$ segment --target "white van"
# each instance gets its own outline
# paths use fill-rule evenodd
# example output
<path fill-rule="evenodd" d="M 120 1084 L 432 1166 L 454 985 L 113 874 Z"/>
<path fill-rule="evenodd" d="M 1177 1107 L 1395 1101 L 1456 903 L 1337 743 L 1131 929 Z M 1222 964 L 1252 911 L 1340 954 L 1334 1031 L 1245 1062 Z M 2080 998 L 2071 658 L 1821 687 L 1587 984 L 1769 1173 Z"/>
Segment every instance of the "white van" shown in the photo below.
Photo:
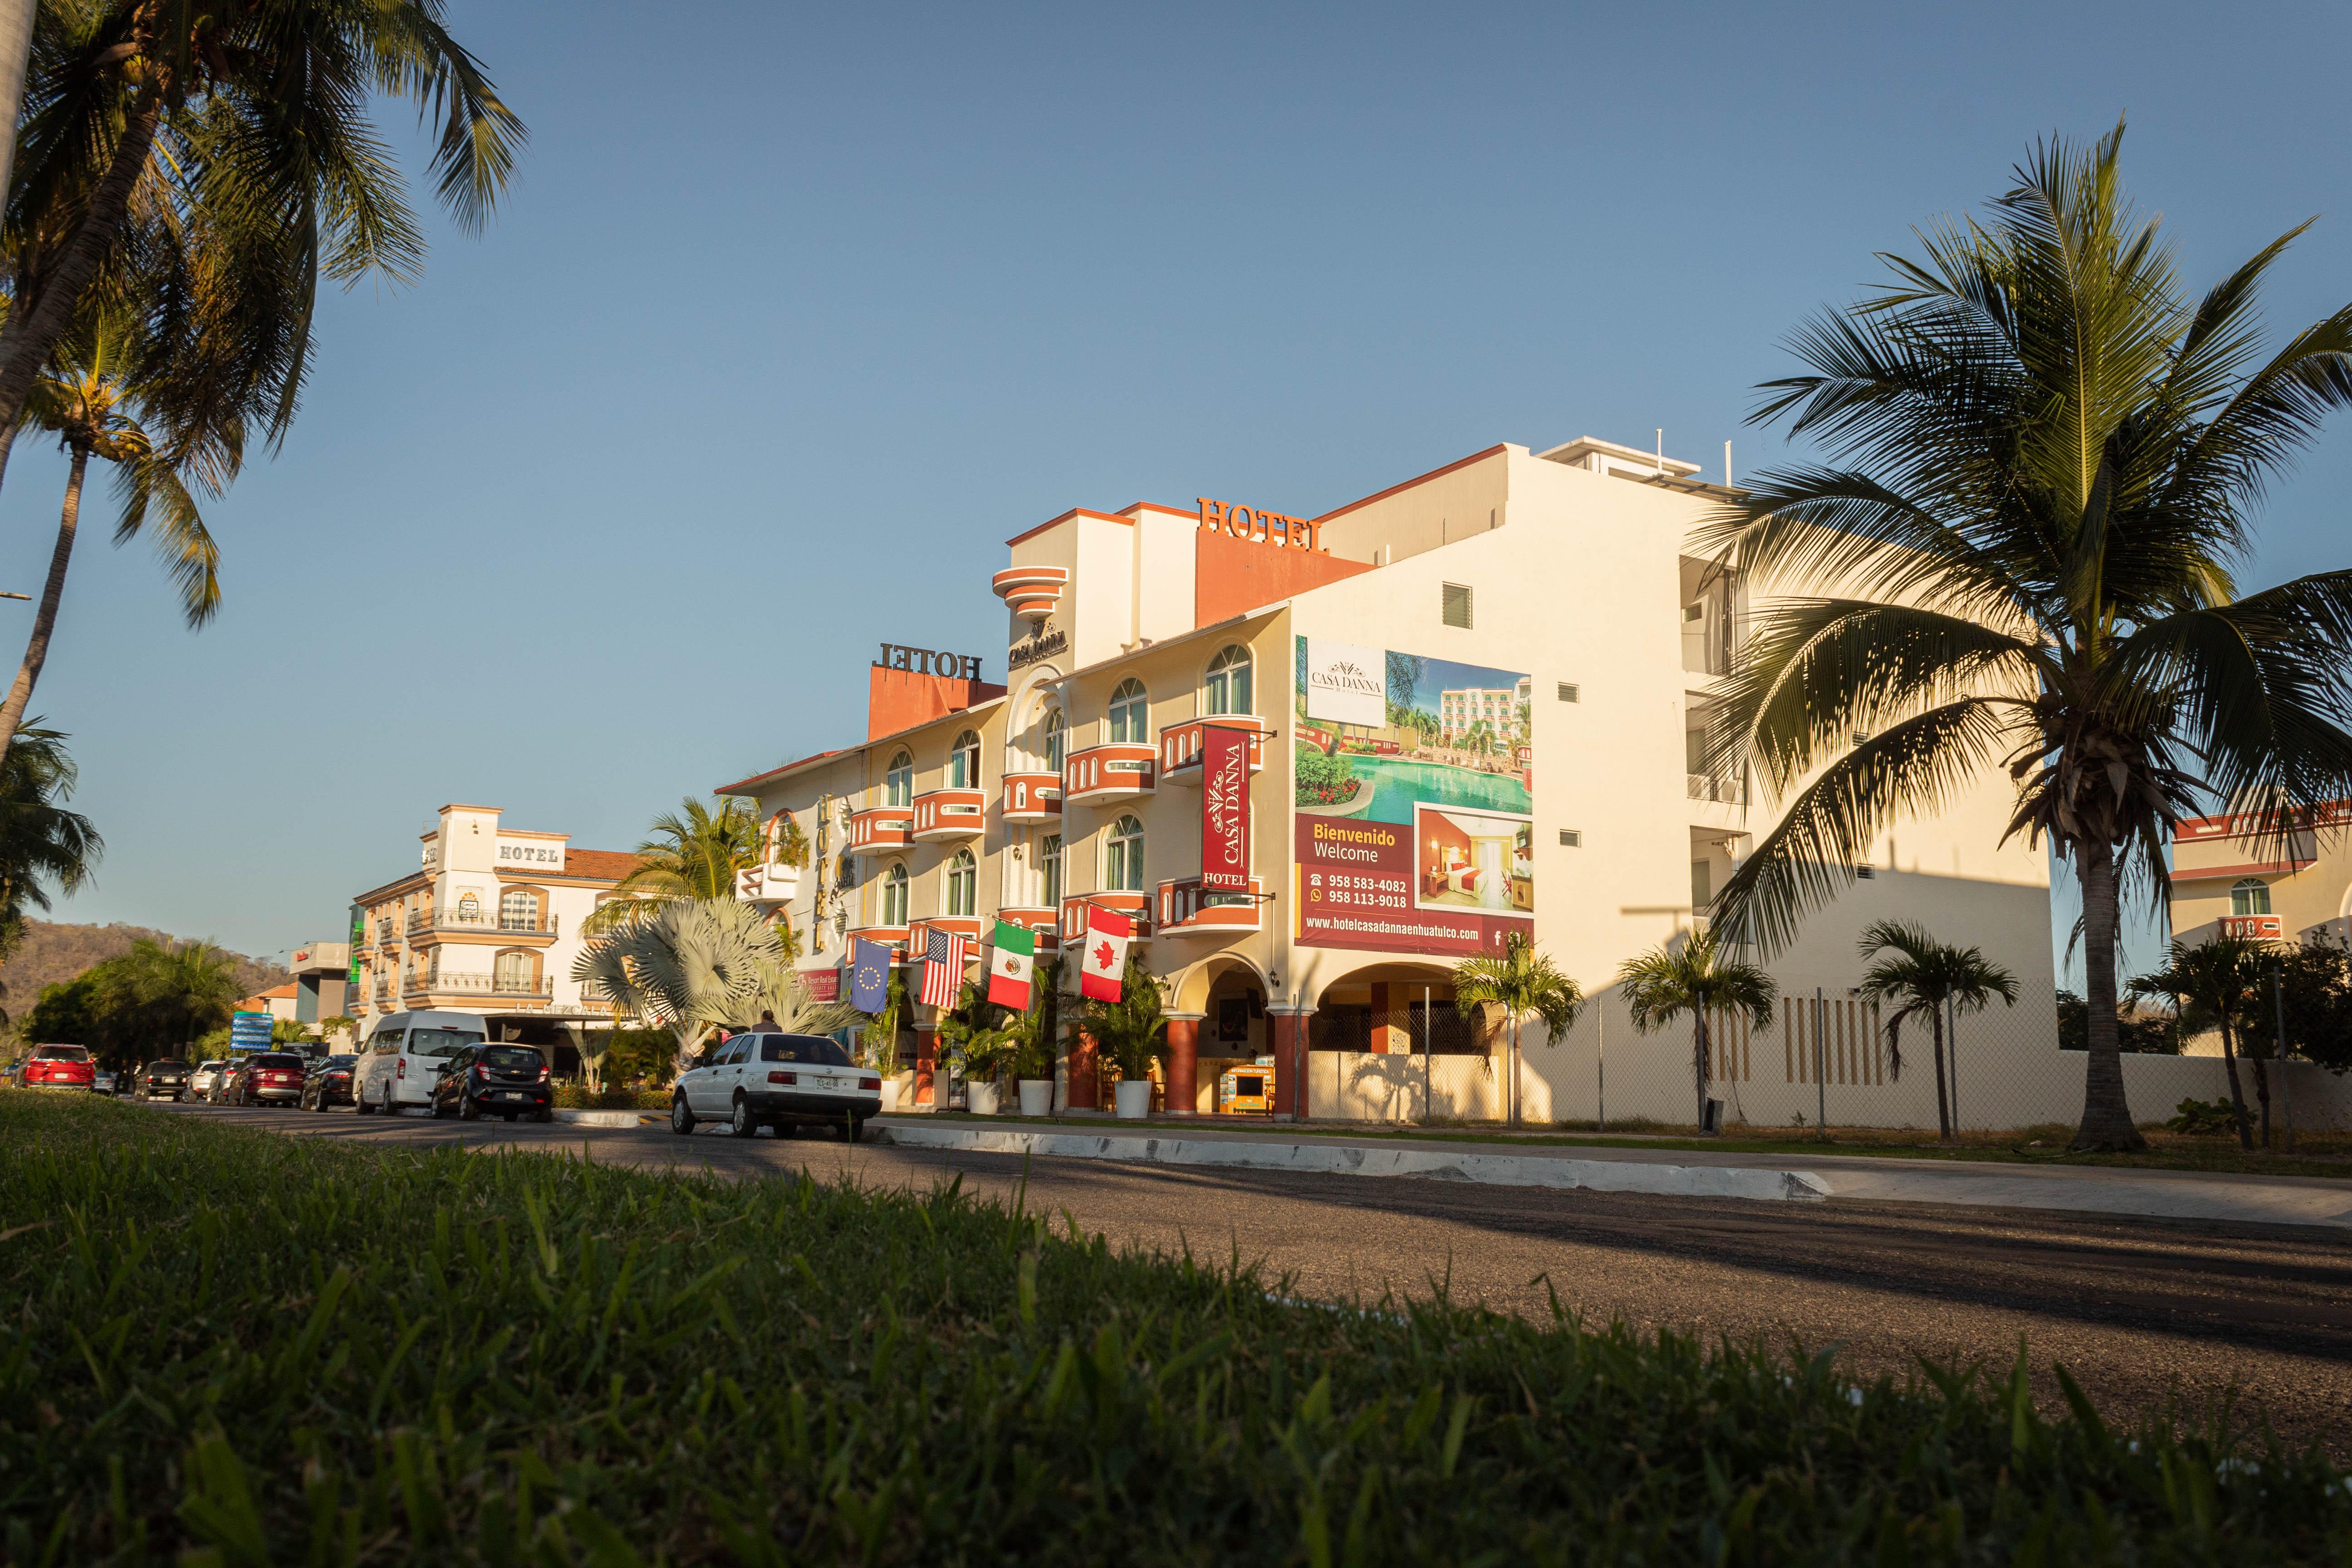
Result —
<path fill-rule="evenodd" d="M 358 1114 L 429 1106 L 436 1080 L 451 1058 L 466 1047 L 484 1042 L 486 1022 L 479 1014 L 442 1011 L 417 1011 L 391 1015 L 377 1024 L 360 1053 L 354 1073 L 353 1095 Z"/>

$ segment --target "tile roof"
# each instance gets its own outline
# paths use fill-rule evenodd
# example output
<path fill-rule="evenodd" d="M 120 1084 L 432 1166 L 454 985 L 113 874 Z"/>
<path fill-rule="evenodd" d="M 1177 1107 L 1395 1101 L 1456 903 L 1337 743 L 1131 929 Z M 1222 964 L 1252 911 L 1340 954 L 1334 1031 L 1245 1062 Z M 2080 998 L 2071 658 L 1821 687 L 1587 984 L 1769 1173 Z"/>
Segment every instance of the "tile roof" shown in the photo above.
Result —
<path fill-rule="evenodd" d="M 636 867 L 639 858 L 633 852 L 566 848 L 563 873 L 568 876 L 617 881 Z"/>

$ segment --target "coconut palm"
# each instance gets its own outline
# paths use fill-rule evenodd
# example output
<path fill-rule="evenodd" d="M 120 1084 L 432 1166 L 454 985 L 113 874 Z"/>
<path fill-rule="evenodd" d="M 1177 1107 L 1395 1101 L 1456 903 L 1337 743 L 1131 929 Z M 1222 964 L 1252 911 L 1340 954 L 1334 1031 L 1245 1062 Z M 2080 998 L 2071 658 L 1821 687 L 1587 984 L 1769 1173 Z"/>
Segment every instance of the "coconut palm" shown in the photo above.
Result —
<path fill-rule="evenodd" d="M 220 353 L 180 386 L 193 403 L 267 395 L 274 437 L 290 422 L 310 361 L 311 313 L 318 279 L 413 280 L 422 265 L 425 239 L 406 200 L 400 162 L 383 148 L 367 111 L 376 95 L 404 98 L 439 123 L 430 166 L 437 196 L 463 228 L 478 228 L 502 191 L 525 133 L 475 59 L 443 27 L 444 0 L 225 0 L 203 6 L 151 0 L 46 0 L 37 26 L 8 198 L 12 310 L 0 333 L 0 470 L 35 381 L 90 298 L 140 299 L 160 337 L 209 330 Z M 203 226 L 235 243 L 212 253 L 236 288 L 214 299 L 210 328 L 191 322 L 191 292 L 172 287 L 143 292 L 135 281 L 188 278 L 184 237 Z"/>
<path fill-rule="evenodd" d="M 179 470 L 186 457 L 163 454 L 138 416 L 142 399 L 128 379 L 134 360 L 130 326 L 121 313 L 103 313 L 64 340 L 25 406 L 25 422 L 57 434 L 70 460 L 57 541 L 23 661 L 0 710 L 0 752 L 10 746 L 44 667 L 78 531 L 79 512 L 88 464 L 94 456 L 113 465 L 121 512 L 114 532 L 118 545 L 140 534 L 153 511 L 159 551 L 179 590 L 183 613 L 191 628 L 205 626 L 218 606 L 217 550 Z M 201 481 L 218 495 L 221 481 L 215 469 Z M 228 470 L 233 473 L 239 437 L 230 436 Z"/>
<path fill-rule="evenodd" d="M 762 833 L 752 803 L 739 799 L 722 800 L 715 812 L 700 801 L 688 796 L 682 801 L 681 813 L 665 813 L 653 821 L 650 836 L 636 847 L 637 864 L 614 886 L 614 895 L 582 923 L 583 935 L 609 932 L 649 917 L 662 903 L 692 900 L 733 900 L 739 873 L 761 863 Z"/>
<path fill-rule="evenodd" d="M 1862 304 L 1814 321 L 1794 342 L 1811 373 L 1769 384 L 1758 416 L 1821 441 L 1838 465 L 1771 470 L 1697 533 L 1695 545 L 1754 580 L 1827 584 L 1839 596 L 1783 599 L 1760 612 L 1716 709 L 1710 772 L 1752 765 L 1788 805 L 1717 897 L 1720 928 L 1770 952 L 1790 940 L 1802 916 L 1842 892 L 1884 828 L 1904 813 L 1935 814 L 1978 777 L 2005 769 L 2016 790 L 2009 835 L 2050 843 L 2078 877 L 2084 905 L 2090 1057 L 2078 1149 L 2137 1148 L 2117 1051 L 2115 955 L 2121 898 L 2165 887 L 2165 842 L 2179 819 L 2217 807 L 2249 812 L 2271 837 L 2309 822 L 2315 805 L 2352 794 L 2351 572 L 2335 571 L 2242 594 L 2230 571 L 2252 543 L 2244 511 L 2335 409 L 2352 402 L 2352 306 L 2323 319 L 2264 358 L 2253 310 L 2259 282 L 2300 228 L 2272 243 L 2197 300 L 2188 298 L 2154 223 L 2136 217 L 2118 186 L 2119 127 L 2091 149 L 2040 145 L 1986 220 L 1924 232 L 1922 259 L 1889 258 L 1895 279 Z"/>
<path fill-rule="evenodd" d="M 65 748 L 66 735 L 35 721 L 18 733 L 18 742 L 0 761 L 0 959 L 21 942 L 28 911 L 50 910 L 49 887 L 70 895 L 87 884 L 104 849 L 102 838 L 88 818 L 65 807 L 78 782 L 78 770 Z"/>
<path fill-rule="evenodd" d="M 1522 1037 L 1524 1024 L 1532 1017 L 1543 1021 L 1548 1046 L 1572 1026 L 1585 999 L 1580 986 L 1548 957 L 1537 952 L 1525 934 L 1510 932 L 1502 956 L 1482 955 L 1464 960 L 1454 969 L 1453 980 L 1456 1005 L 1490 1004 L 1502 1007 L 1510 1034 L 1511 1058 L 1509 1121 L 1514 1127 L 1520 1124 Z"/>
<path fill-rule="evenodd" d="M 1139 1081 L 1149 1077 L 1150 1065 L 1164 1055 L 1167 1023 L 1163 1011 L 1164 1000 L 1160 984 L 1139 954 L 1130 953 L 1122 975 L 1120 998 L 1114 1003 L 1088 997 L 1082 1001 L 1077 1028 L 1096 1043 L 1098 1062 L 1108 1061 L 1118 1070 L 1121 1081 Z"/>
<path fill-rule="evenodd" d="M 1901 1004 L 1886 1019 L 1890 1077 L 1899 1079 L 1901 1066 L 1899 1040 L 1902 1024 L 1914 1017 L 1926 1017 L 1931 1031 L 1940 1137 L 1949 1140 L 1956 1131 L 1948 1095 L 1944 1033 L 1947 1010 L 1970 1014 L 1980 1012 L 1996 997 L 2013 1007 L 2019 985 L 2007 968 L 1985 959 L 1979 949 L 1942 943 L 1918 924 L 1882 919 L 1864 929 L 1858 944 L 1861 958 L 1876 961 L 1865 973 L 1858 992 L 1872 1002 Z"/>
<path fill-rule="evenodd" d="M 666 900 L 645 917 L 587 945 L 573 963 L 573 975 L 590 1002 L 623 1009 L 673 1032 L 681 1058 L 694 1056 L 717 1026 L 751 1017 L 779 992 L 778 972 L 790 973 L 774 931 L 751 908 L 728 898 Z"/>
<path fill-rule="evenodd" d="M 1696 1124 L 1704 1127 L 1711 1015 L 1745 1012 L 1758 1027 L 1770 1023 L 1777 999 L 1777 984 L 1761 968 L 1733 956 L 1712 928 L 1691 932 L 1622 964 L 1618 976 L 1634 1027 L 1643 1034 L 1657 1032 L 1685 1016 L 1692 1020 L 1694 1083 L 1697 1102 Z"/>
<path fill-rule="evenodd" d="M 2164 968 L 2133 978 L 2127 989 L 2135 997 L 2170 999 L 2179 1007 L 2184 1028 L 2195 1028 L 2210 1023 L 2219 1030 L 2234 1119 L 2242 1148 L 2252 1150 L 2253 1142 L 2237 1066 L 2239 1042 L 2250 1024 L 2258 1019 L 2264 970 L 2270 955 L 2267 944 L 2241 938 L 2218 936 L 2195 946 L 2171 942 Z"/>

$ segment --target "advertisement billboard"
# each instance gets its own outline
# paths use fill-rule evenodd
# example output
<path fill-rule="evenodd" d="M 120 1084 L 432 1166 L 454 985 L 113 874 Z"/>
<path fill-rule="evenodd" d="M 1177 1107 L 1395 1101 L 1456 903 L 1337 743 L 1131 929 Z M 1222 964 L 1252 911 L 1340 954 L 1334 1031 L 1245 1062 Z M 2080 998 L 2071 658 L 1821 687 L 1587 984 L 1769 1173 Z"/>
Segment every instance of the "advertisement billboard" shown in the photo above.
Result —
<path fill-rule="evenodd" d="M 1500 950 L 1511 931 L 1529 932 L 1534 912 L 1530 678 L 1526 674 L 1421 655 L 1298 637 L 1294 680 L 1297 943 L 1455 957 Z"/>

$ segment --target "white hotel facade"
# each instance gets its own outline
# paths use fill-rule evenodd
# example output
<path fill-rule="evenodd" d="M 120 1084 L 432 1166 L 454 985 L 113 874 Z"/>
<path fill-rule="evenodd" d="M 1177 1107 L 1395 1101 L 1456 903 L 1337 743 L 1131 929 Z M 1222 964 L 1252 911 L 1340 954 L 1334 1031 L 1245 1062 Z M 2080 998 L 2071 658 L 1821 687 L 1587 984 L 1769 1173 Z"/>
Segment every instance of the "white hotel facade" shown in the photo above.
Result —
<path fill-rule="evenodd" d="M 1594 1115 L 1604 1052 L 1611 1105 L 1691 1106 L 1686 1036 L 1637 1044 L 1610 985 L 1620 963 L 1703 921 L 1708 898 L 1777 813 L 1740 781 L 1703 775 L 1691 760 L 1752 594 L 1813 587 L 1743 583 L 1687 552 L 1684 541 L 1722 494 L 1689 464 L 1588 438 L 1540 452 L 1502 443 L 1311 519 L 1214 501 L 1071 510 L 1014 536 L 990 588 L 1006 603 L 1006 681 L 982 684 L 962 659 L 887 647 L 870 670 L 867 735 L 721 788 L 801 823 L 816 855 L 784 902 L 814 983 L 829 994 L 851 941 L 862 935 L 919 954 L 929 926 L 982 937 L 999 916 L 1038 930 L 1045 952 L 1094 904 L 1130 913 L 1172 1017 L 1162 1100 L 1176 1113 L 1215 1113 L 1225 1070 L 1271 1058 L 1275 1110 L 1319 1117 L 1494 1113 L 1500 1074 L 1471 1055 L 1407 1058 L 1423 1001 L 1447 1001 L 1454 963 L 1524 931 L 1601 1000 L 1568 1037 L 1526 1053 L 1525 1111 L 1537 1119 Z M 1980 946 L 2023 984 L 2018 1014 L 2053 1015 L 2048 870 L 2042 852 L 2003 839 L 2009 793 L 1990 777 L 1935 819 L 1898 821 L 1872 848 L 1868 874 L 1770 964 L 1790 1003 L 1770 1028 L 1731 1027 L 1708 1087 L 1739 1119 L 1777 1122 L 1813 1109 L 1821 1076 L 1884 1122 L 1934 1125 L 1933 1080 L 1916 1069 L 1891 1082 L 1882 1040 L 1853 1000 L 1857 931 L 1885 915 L 1921 919 L 1945 940 Z M 1202 752 L 1210 726 L 1245 732 L 1249 890 L 1204 888 Z M 1085 1047 L 1060 1069 L 1065 1104 L 1098 1101 Z M 918 1012 L 912 1100 L 929 1100 L 929 1016 Z"/>

